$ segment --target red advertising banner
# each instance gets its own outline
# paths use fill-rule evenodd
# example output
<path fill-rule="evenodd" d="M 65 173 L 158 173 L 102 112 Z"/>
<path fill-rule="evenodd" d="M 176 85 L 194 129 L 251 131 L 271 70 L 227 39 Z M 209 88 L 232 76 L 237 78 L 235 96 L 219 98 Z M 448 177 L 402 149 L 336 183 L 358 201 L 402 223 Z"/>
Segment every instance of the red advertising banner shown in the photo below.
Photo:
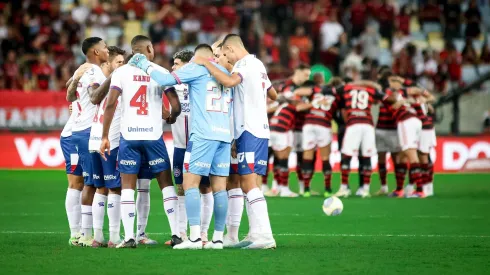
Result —
<path fill-rule="evenodd" d="M 8 133 L 0 134 L 0 150 L 1 154 L 0 163 L 0 169 L 27 169 L 32 168 L 37 169 L 64 168 L 64 161 L 62 152 L 59 143 L 59 132 L 46 134 L 22 134 Z M 438 145 L 433 151 L 431 155 L 435 163 L 435 171 L 440 172 L 457 172 L 462 170 L 468 160 L 477 159 L 485 159 L 490 158 L 490 136 L 481 137 L 439 137 L 437 141 Z M 335 171 L 339 171 L 340 155 L 337 149 L 337 144 L 334 140 L 331 161 Z M 170 156 L 173 156 L 173 142 L 170 133 L 166 133 L 164 137 Z M 294 168 L 296 164 L 296 160 L 294 152 L 290 158 L 290 168 Z M 353 159 L 352 164 L 352 168 L 357 168 L 357 160 Z M 373 166 L 376 167 L 377 163 L 377 159 L 373 158 Z M 321 164 L 317 163 L 317 170 L 321 170 Z M 392 171 L 392 166 L 388 168 Z"/>
<path fill-rule="evenodd" d="M 70 103 L 66 101 L 66 94 L 63 92 L 31 92 L 27 93 L 22 91 L 0 91 L 0 129 L 23 129 L 52 130 L 59 130 L 63 128 L 70 115 L 68 107 Z"/>

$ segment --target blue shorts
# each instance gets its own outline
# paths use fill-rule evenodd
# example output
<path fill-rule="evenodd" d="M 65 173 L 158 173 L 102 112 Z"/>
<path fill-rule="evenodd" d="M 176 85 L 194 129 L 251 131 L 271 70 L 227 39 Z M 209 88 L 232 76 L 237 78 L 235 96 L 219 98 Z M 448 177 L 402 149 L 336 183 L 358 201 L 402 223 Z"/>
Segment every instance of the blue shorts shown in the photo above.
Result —
<path fill-rule="evenodd" d="M 70 174 L 78 176 L 82 176 L 82 169 L 80 165 L 78 165 L 79 161 L 79 157 L 75 146 L 72 141 L 72 136 L 67 136 L 69 137 L 61 137 L 60 140 L 60 144 L 65 161 L 66 173 L 66 174 Z"/>
<path fill-rule="evenodd" d="M 188 143 L 184 159 L 184 172 L 204 176 L 214 175 L 219 176 L 228 176 L 229 172 L 231 148 L 230 143 L 219 141 L 202 139 L 191 135 L 190 141 Z"/>
<path fill-rule="evenodd" d="M 257 138 L 247 131 L 245 131 L 236 141 L 238 164 L 238 175 L 245 175 L 253 173 L 260 175 L 265 175 L 267 167 L 268 161 L 268 139 L 261 138 Z"/>
<path fill-rule="evenodd" d="M 156 140 L 125 140 L 121 135 L 120 141 L 118 166 L 120 173 L 129 174 L 139 174 L 141 167 L 145 167 L 143 161 L 147 160 L 149 165 L 149 170 L 153 175 L 170 169 L 170 160 L 162 137 Z"/>
<path fill-rule="evenodd" d="M 183 183 L 183 175 L 182 171 L 183 171 L 184 158 L 186 149 L 182 148 L 174 148 L 173 161 L 173 172 L 174 176 L 175 184 L 179 184 L 179 185 Z M 202 185 L 206 185 L 206 186 L 210 184 L 209 179 L 209 177 L 202 177 L 201 180 L 200 184 Z"/>
<path fill-rule="evenodd" d="M 92 169 L 91 158 L 88 147 L 89 140 L 90 136 L 90 132 L 91 128 L 89 128 L 81 131 L 72 132 L 72 141 L 76 148 L 79 156 L 79 162 L 78 162 L 82 169 L 82 173 L 84 180 L 85 185 L 91 186 L 93 185 L 92 176 Z"/>
<path fill-rule="evenodd" d="M 119 148 L 115 148 L 111 150 L 110 155 L 105 153 L 107 160 L 102 159 L 99 152 L 91 152 L 92 168 L 92 179 L 95 187 L 97 188 L 106 187 L 111 189 L 121 187 L 121 181 L 119 172 L 117 168 L 117 160 Z"/>

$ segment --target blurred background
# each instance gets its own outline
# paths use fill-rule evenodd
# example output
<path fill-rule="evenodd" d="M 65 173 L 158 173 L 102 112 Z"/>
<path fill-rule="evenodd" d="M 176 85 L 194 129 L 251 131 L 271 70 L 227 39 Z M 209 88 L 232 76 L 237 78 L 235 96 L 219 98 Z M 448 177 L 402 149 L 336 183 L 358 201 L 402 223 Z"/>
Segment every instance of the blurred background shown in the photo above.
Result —
<path fill-rule="evenodd" d="M 306 1 L 284 0 L 227 0 L 223 1 L 195 0 L 0 0 L 0 128 L 3 134 L 21 131 L 28 134 L 61 130 L 68 117 L 67 103 L 64 99 L 65 84 L 79 65 L 85 61 L 79 45 L 87 36 L 103 37 L 109 45 L 116 45 L 131 53 L 129 42 L 135 34 L 145 34 L 152 38 L 156 52 L 156 63 L 170 69 L 173 55 L 179 49 L 192 49 L 199 43 L 212 43 L 228 33 L 239 33 L 250 52 L 257 55 L 266 65 L 271 79 L 278 85 L 292 74 L 292 70 L 301 63 L 308 63 L 328 81 L 334 75 L 347 76 L 353 79 L 376 79 L 376 72 L 382 66 L 389 66 L 399 75 L 410 78 L 435 93 L 438 97 L 436 129 L 439 135 L 473 136 L 478 140 L 488 139 L 482 136 L 490 133 L 490 44 L 490 0 L 461 1 L 410 0 L 326 0 Z M 484 153 L 490 158 L 490 146 L 487 142 Z"/>

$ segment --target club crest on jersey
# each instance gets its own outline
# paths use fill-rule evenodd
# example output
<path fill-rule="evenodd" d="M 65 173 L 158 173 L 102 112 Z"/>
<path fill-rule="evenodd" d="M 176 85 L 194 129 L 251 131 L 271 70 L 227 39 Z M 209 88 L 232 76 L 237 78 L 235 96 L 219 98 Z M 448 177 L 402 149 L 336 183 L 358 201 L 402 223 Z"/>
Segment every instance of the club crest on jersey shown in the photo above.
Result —
<path fill-rule="evenodd" d="M 181 175 L 181 170 L 179 168 L 175 167 L 174 168 L 174 177 L 180 177 Z"/>

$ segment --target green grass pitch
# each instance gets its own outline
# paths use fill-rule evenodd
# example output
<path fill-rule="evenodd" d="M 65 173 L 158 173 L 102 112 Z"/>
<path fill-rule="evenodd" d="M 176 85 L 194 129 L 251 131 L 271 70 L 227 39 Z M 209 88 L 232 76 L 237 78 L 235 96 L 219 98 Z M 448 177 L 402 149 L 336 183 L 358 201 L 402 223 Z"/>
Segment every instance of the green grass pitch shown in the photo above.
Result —
<path fill-rule="evenodd" d="M 490 174 L 447 174 L 435 175 L 435 197 L 421 200 L 395 199 L 380 197 L 368 199 L 352 198 L 344 199 L 344 212 L 339 217 L 328 217 L 323 214 L 321 207 L 324 198 L 267 198 L 271 222 L 279 249 L 263 251 L 228 250 L 218 251 L 174 251 L 163 244 L 169 237 L 169 229 L 163 209 L 161 196 L 157 183 L 152 183 L 151 200 L 151 211 L 147 232 L 162 244 L 154 247 L 139 247 L 133 250 L 100 249 L 68 247 L 68 228 L 64 206 L 66 179 L 63 171 L 0 171 L 0 274 L 222 274 L 439 274 L 489 274 L 490 266 Z M 312 189 L 322 191 L 321 175 L 316 175 Z M 372 193 L 377 192 L 379 185 L 377 175 L 373 175 Z M 248 227 L 245 213 L 240 233 L 245 234 Z M 357 175 L 351 175 L 351 185 L 355 191 L 357 184 Z M 340 175 L 336 174 L 333 178 L 335 191 L 338 186 Z M 389 175 L 389 181 L 393 182 L 393 175 Z"/>

